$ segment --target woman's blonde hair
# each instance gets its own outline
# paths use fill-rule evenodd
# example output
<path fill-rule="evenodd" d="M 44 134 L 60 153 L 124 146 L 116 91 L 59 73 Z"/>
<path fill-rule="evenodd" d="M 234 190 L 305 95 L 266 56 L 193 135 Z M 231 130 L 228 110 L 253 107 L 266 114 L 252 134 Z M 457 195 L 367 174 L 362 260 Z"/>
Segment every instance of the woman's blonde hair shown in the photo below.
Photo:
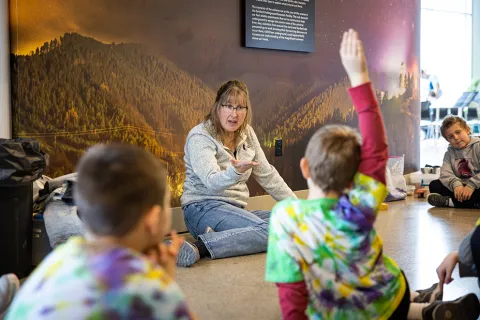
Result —
<path fill-rule="evenodd" d="M 247 107 L 247 113 L 243 122 L 239 129 L 235 131 L 235 140 L 246 131 L 247 126 L 251 124 L 252 116 L 251 104 L 248 90 L 246 85 L 241 80 L 231 80 L 221 85 L 222 86 L 218 89 L 215 101 L 208 115 L 205 117 L 205 121 L 211 120 L 211 125 L 208 129 L 213 136 L 220 139 L 224 138 L 225 132 L 222 126 L 219 117 L 219 113 L 222 105 L 227 104 L 232 97 L 238 101 L 238 99 L 242 99 Z"/>

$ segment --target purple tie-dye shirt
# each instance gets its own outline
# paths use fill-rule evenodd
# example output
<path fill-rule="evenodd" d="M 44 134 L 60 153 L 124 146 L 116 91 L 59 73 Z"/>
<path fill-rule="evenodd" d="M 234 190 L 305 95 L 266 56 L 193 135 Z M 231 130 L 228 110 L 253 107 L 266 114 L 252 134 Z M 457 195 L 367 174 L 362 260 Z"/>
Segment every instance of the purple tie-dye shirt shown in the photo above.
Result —
<path fill-rule="evenodd" d="M 190 314 L 182 292 L 174 280 L 169 277 L 162 268 L 130 249 L 119 247 L 106 250 L 100 250 L 93 248 L 82 238 L 71 238 L 68 242 L 58 248 L 45 259 L 22 286 L 11 306 L 6 319 L 165 319 L 190 319 Z"/>

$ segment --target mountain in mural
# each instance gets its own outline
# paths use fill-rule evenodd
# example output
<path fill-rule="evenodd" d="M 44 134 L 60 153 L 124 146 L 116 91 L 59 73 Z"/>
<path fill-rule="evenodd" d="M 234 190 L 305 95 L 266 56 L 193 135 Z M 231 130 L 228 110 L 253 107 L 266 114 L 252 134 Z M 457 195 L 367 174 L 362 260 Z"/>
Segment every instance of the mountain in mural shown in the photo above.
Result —
<path fill-rule="evenodd" d="M 215 97 L 214 92 L 197 78 L 181 70 L 163 57 L 149 53 L 142 46 L 134 44 L 105 44 L 80 35 L 67 33 L 58 40 L 54 39 L 27 55 L 12 55 L 12 87 L 15 135 L 19 137 L 34 137 L 40 141 L 44 150 L 51 155 L 51 163 L 47 174 L 55 176 L 74 171 L 76 161 L 86 148 L 100 141 L 119 141 L 136 144 L 146 148 L 167 164 L 174 198 L 178 199 L 183 181 L 183 146 L 186 133 L 203 118 Z"/>
<path fill-rule="evenodd" d="M 284 114 L 280 112 L 276 115 L 272 115 L 271 123 L 276 123 L 275 127 L 269 131 L 262 131 L 258 138 L 262 141 L 268 157 L 281 173 L 284 179 L 299 189 L 308 187 L 299 172 L 298 166 L 301 158 L 304 154 L 306 146 L 311 135 L 324 124 L 343 124 L 356 127 L 358 121 L 354 108 L 347 91 L 350 86 L 349 80 L 345 77 L 341 82 L 331 85 L 321 92 L 312 85 L 313 97 L 304 103 Z M 407 172 L 413 171 L 416 161 L 414 153 L 405 154 L 403 150 L 413 150 L 414 141 L 418 141 L 418 133 L 419 124 L 414 110 L 418 103 L 418 91 L 415 85 L 417 76 L 413 74 L 406 74 L 399 80 L 399 88 L 393 95 L 385 91 L 377 90 L 376 94 L 385 123 L 389 148 L 389 155 L 394 156 L 405 156 L 405 168 Z M 284 154 L 281 158 L 274 158 L 273 153 L 273 146 L 274 138 L 283 138 Z M 376 72 L 372 70 L 371 74 L 372 80 L 381 77 Z"/>
<path fill-rule="evenodd" d="M 199 78 L 177 67 L 174 63 L 138 44 L 107 44 L 76 34 L 67 34 L 51 41 L 27 55 L 12 55 L 12 97 L 14 116 L 14 131 L 16 137 L 34 137 L 42 143 L 42 149 L 51 155 L 51 162 L 47 174 L 53 176 L 74 172 L 76 162 L 86 148 L 99 142 L 118 141 L 139 145 L 150 151 L 165 163 L 168 169 L 173 205 L 179 205 L 184 176 L 183 148 L 187 132 L 203 120 L 215 98 L 215 92 Z M 298 163 L 313 132 L 326 123 L 340 123 L 356 126 L 356 118 L 347 90 L 350 82 L 345 78 L 334 84 L 325 83 L 316 78 L 306 83 L 296 83 L 292 80 L 262 81 L 258 80 L 250 88 L 254 117 L 253 125 L 268 158 L 295 191 L 307 187 L 298 169 Z M 394 94 L 378 91 L 377 96 L 388 127 L 391 154 L 396 154 L 398 150 L 413 150 L 415 119 L 411 110 L 418 95 L 413 92 L 413 77 L 409 75 L 401 79 L 403 92 Z M 282 138 L 284 142 L 284 157 L 274 158 L 273 146 L 274 138 Z M 249 184 L 252 195 L 263 194 L 263 190 L 252 180 Z M 373 72 L 372 79 L 378 79 L 378 75 Z M 408 157 L 406 163 L 413 163 Z"/>

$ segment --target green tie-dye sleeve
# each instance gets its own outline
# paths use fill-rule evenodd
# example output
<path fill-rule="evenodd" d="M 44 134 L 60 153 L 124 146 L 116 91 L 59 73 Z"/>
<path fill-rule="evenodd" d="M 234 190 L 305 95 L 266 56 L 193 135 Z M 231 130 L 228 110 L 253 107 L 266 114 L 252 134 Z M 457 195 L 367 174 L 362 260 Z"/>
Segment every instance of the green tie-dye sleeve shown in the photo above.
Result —
<path fill-rule="evenodd" d="M 349 198 L 351 203 L 362 211 L 366 213 L 370 212 L 377 213 L 382 203 L 385 199 L 388 194 L 388 190 L 384 184 L 368 176 L 361 173 L 356 173 L 354 180 L 354 186 L 349 193 Z"/>
<path fill-rule="evenodd" d="M 297 282 L 303 280 L 303 275 L 299 265 L 294 258 L 299 254 L 293 242 L 294 234 L 288 231 L 288 226 L 292 224 L 294 212 L 289 204 L 292 200 L 285 200 L 276 205 L 273 209 L 270 220 L 267 255 L 266 262 L 266 275 L 265 279 L 270 282 L 285 283 Z"/>

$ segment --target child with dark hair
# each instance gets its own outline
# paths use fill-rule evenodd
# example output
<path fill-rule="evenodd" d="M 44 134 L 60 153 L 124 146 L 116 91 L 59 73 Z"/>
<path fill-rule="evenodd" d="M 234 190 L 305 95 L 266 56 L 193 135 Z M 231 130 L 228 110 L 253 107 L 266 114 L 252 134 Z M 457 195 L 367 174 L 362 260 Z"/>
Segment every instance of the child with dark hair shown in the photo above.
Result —
<path fill-rule="evenodd" d="M 289 199 L 279 203 L 273 208 L 270 225 L 266 266 L 266 280 L 277 284 L 284 319 L 414 319 L 445 319 L 446 314 L 456 319 L 476 319 L 479 313 L 480 306 L 476 296 L 472 293 L 452 302 L 432 301 L 440 298 L 437 284 L 426 290 L 410 292 L 407 280 L 396 262 L 383 253 L 382 243 L 373 226 L 381 204 L 387 194 L 385 174 L 388 152 L 382 116 L 370 82 L 362 44 L 355 31 L 349 30 L 343 37 L 340 53 L 341 59 L 352 85 L 349 92 L 358 115 L 361 136 L 351 128 L 344 126 L 324 126 L 313 135 L 308 144 L 305 155 L 300 164 L 302 173 L 309 186 L 308 200 Z"/>
<path fill-rule="evenodd" d="M 470 137 L 471 132 L 469 127 L 463 118 L 456 116 L 450 116 L 445 118 L 440 129 L 442 135 L 450 144 L 444 156 L 443 163 L 440 170 L 440 179 L 432 181 L 429 186 L 430 190 L 428 201 L 432 206 L 439 207 L 480 208 L 480 139 L 477 137 Z"/>
<path fill-rule="evenodd" d="M 163 165 L 149 153 L 138 147 L 116 144 L 95 146 L 88 150 L 79 162 L 77 182 L 74 191 L 74 198 L 86 230 L 85 238 L 74 237 L 55 249 L 28 278 L 15 298 L 7 314 L 7 319 L 191 319 L 182 291 L 174 281 L 177 254 L 182 243 L 181 239 L 172 231 L 172 243 L 167 247 L 163 242 L 164 237 L 171 229 L 170 193 L 168 189 L 166 171 Z"/>

